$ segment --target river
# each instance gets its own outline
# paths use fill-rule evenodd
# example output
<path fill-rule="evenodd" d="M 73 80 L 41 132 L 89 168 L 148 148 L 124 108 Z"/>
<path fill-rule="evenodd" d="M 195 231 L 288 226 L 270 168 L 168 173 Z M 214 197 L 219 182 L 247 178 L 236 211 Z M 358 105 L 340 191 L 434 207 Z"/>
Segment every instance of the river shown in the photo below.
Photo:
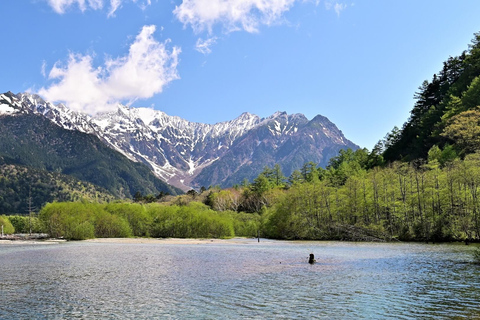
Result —
<path fill-rule="evenodd" d="M 70 242 L 58 244 L 0 244 L 0 319 L 307 319 L 480 319 L 480 266 L 472 263 L 471 253 L 475 247 L 457 244 L 367 243 L 327 242 L 291 242 L 267 240 L 239 239 L 224 242 L 184 243 L 114 243 Z M 317 263 L 311 265 L 306 262 L 310 253 L 314 253 Z"/>

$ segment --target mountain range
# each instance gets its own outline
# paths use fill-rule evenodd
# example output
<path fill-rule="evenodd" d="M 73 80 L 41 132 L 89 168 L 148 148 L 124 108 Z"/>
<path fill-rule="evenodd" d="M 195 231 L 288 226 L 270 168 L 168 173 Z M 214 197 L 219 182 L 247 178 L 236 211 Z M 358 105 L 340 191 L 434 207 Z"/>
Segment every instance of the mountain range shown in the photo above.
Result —
<path fill-rule="evenodd" d="M 340 149 L 350 148 L 356 150 L 358 146 L 346 139 L 340 130 L 325 117 L 319 115 L 309 120 L 302 114 L 288 114 L 284 112 L 278 112 L 264 119 L 249 113 L 244 113 L 234 120 L 212 124 L 196 123 L 149 108 L 132 108 L 119 104 L 116 111 L 89 115 L 73 111 L 62 104 L 54 104 L 44 100 L 37 95 L 26 93 L 15 94 L 8 92 L 0 95 L 0 123 L 4 123 L 7 118 L 32 115 L 42 118 L 62 129 L 96 137 L 110 148 L 122 154 L 130 160 L 147 165 L 156 176 L 170 184 L 185 191 L 189 189 L 215 185 L 227 187 L 247 179 L 251 181 L 267 166 L 272 166 L 278 163 L 287 176 L 307 162 L 312 161 L 323 167 L 327 165 L 330 158 L 337 155 Z M 26 131 L 29 127 L 28 123 L 24 123 Z M 31 134 L 42 135 L 40 131 Z"/>

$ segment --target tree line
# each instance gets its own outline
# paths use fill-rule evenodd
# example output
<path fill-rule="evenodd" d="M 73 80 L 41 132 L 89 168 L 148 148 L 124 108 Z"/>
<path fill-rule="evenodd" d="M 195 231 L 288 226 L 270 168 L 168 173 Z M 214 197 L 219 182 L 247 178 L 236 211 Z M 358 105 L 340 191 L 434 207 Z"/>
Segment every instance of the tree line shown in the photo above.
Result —
<path fill-rule="evenodd" d="M 419 161 L 410 163 L 396 162 L 368 169 L 369 154 L 364 148 L 356 151 L 345 150 L 330 161 L 330 165 L 325 170 L 310 163 L 305 164 L 303 168 L 288 178 L 283 177 L 274 169 L 267 168 L 250 185 L 224 190 L 211 190 L 206 201 L 216 210 L 233 210 L 241 208 L 251 212 L 260 212 L 262 219 L 262 232 L 265 236 L 280 239 L 408 240 L 430 241 L 480 240 L 480 153 L 468 154 L 463 160 L 456 157 L 442 164 L 439 160 L 443 153 L 432 147 L 428 161 Z"/>
<path fill-rule="evenodd" d="M 199 238 L 227 238 L 235 236 L 255 237 L 259 234 L 264 237 L 280 239 L 344 240 L 473 241 L 480 240 L 480 153 L 467 154 L 464 159 L 456 157 L 442 163 L 442 150 L 432 147 L 427 160 L 408 163 L 400 162 L 369 168 L 369 152 L 365 149 L 340 151 L 339 156 L 332 158 L 327 168 L 321 168 L 312 163 L 307 163 L 288 178 L 283 175 L 279 166 L 272 168 L 267 167 L 251 184 L 247 182 L 229 189 L 211 188 L 174 197 L 170 196 L 166 202 L 120 202 L 102 203 L 82 201 L 49 203 L 40 210 L 34 229 L 58 237 L 69 239 L 84 239 L 96 237 L 129 237 L 133 236 Z M 3 221 L 9 221 L 16 231 L 26 229 L 28 217 L 2 216 Z"/>
<path fill-rule="evenodd" d="M 380 151 L 388 162 L 399 160 L 410 161 L 427 158 L 427 153 L 435 144 L 442 149 L 449 145 L 462 157 L 478 149 L 480 133 L 479 127 L 480 121 L 480 32 L 477 32 L 468 48 L 457 57 L 450 57 L 443 64 L 443 68 L 429 80 L 425 80 L 414 95 L 416 101 L 411 111 L 410 116 L 401 129 L 395 127 L 374 147 Z"/>
<path fill-rule="evenodd" d="M 32 218 L 23 216 L 0 216 L 0 224 L 4 225 L 4 233 L 27 233 L 32 230 L 33 224 L 33 232 L 44 232 L 55 238 L 63 238 L 71 240 L 80 240 L 92 238 L 131 237 L 146 237 L 165 238 L 169 237 L 182 238 L 230 238 L 236 236 L 256 236 L 260 223 L 260 216 L 253 214 L 245 214 L 226 211 L 218 212 L 199 202 L 191 202 L 182 206 L 171 204 L 153 203 L 145 204 L 124 202 L 102 203 L 80 201 L 78 202 L 56 202 L 47 204 L 39 213 L 37 217 Z"/>

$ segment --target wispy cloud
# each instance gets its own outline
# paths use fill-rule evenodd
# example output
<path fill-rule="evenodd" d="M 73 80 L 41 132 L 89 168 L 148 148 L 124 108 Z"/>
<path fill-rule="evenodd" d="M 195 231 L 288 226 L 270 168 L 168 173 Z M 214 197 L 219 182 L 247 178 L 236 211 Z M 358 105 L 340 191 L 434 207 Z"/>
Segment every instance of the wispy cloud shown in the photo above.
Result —
<path fill-rule="evenodd" d="M 329 10 L 333 9 L 337 15 L 338 16 L 340 16 L 341 12 L 347 8 L 347 4 L 336 2 L 338 1 L 325 1 L 325 7 L 328 11 Z"/>
<path fill-rule="evenodd" d="M 110 3 L 110 8 L 108 13 L 108 17 L 110 17 L 115 16 L 115 12 L 121 7 L 122 1 L 123 0 L 111 0 Z"/>
<path fill-rule="evenodd" d="M 56 13 L 63 14 L 69 8 L 73 6 L 77 5 L 82 12 L 89 8 L 94 10 L 98 10 L 103 8 L 103 0 L 47 0 L 48 3 Z"/>
<path fill-rule="evenodd" d="M 340 14 L 345 8 L 346 10 L 347 5 L 345 4 L 336 3 L 334 7 L 334 11 L 337 13 L 337 16 L 340 16 Z"/>
<path fill-rule="evenodd" d="M 41 73 L 44 78 L 46 77 L 46 62 L 44 59 L 42 62 L 41 69 Z"/>
<path fill-rule="evenodd" d="M 195 49 L 199 52 L 204 54 L 205 55 L 212 53 L 211 46 L 215 44 L 217 40 L 217 37 L 213 37 L 205 40 L 204 41 L 201 37 L 197 40 Z"/>
<path fill-rule="evenodd" d="M 258 32 L 259 25 L 270 25 L 279 21 L 285 12 L 289 10 L 296 0 L 194 0 L 183 0 L 182 4 L 176 7 L 174 11 L 176 18 L 186 26 L 190 25 L 195 32 L 199 33 L 206 30 L 211 34 L 214 25 L 221 24 L 225 32 L 230 32 L 240 30 L 244 30 L 248 32 Z"/>
<path fill-rule="evenodd" d="M 76 7 L 83 12 L 88 9 L 93 10 L 100 10 L 104 8 L 106 2 L 110 2 L 110 6 L 108 12 L 108 17 L 115 16 L 115 12 L 121 7 L 124 2 L 132 2 L 137 4 L 143 11 L 151 4 L 151 0 L 99 0 L 46 0 L 49 5 L 51 6 L 54 11 L 60 14 L 64 14 L 67 10 L 73 7 Z"/>
<path fill-rule="evenodd" d="M 49 79 L 57 81 L 47 88 L 40 89 L 38 93 L 48 100 L 66 103 L 68 107 L 74 110 L 91 114 L 111 110 L 116 107 L 117 102 L 132 102 L 138 99 L 148 98 L 161 92 L 168 83 L 179 78 L 177 70 L 178 56 L 181 51 L 179 47 L 174 47 L 170 50 L 166 49 L 170 40 L 160 43 L 153 38 L 156 27 L 152 25 L 144 27 L 130 46 L 128 55 L 114 59 L 107 58 L 103 67 L 93 67 L 93 55 L 82 55 L 73 53 L 69 55 L 68 62 L 63 67 L 58 61 L 49 73 Z"/>

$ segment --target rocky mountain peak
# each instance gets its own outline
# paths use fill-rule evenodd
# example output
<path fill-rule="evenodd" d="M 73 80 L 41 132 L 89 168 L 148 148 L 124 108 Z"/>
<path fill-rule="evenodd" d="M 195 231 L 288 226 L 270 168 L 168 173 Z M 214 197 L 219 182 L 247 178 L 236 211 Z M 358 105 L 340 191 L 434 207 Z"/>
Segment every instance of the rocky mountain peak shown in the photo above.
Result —
<path fill-rule="evenodd" d="M 18 112 L 28 112 L 42 115 L 57 125 L 69 130 L 76 130 L 95 135 L 108 146 L 122 153 L 132 160 L 147 164 L 158 177 L 184 190 L 219 184 L 225 186 L 241 182 L 244 178 L 252 179 L 267 165 L 281 164 L 286 176 L 309 160 L 326 166 L 330 157 L 336 155 L 340 149 L 349 147 L 354 149 L 359 148 L 344 137 L 340 130 L 325 117 L 318 115 L 310 121 L 302 114 L 289 114 L 279 111 L 265 118 L 246 112 L 233 120 L 210 124 L 191 122 L 176 116 L 170 116 L 161 111 L 148 108 L 131 108 L 119 104 L 116 111 L 101 113 L 91 116 L 69 110 L 65 105 L 47 102 L 37 95 L 26 93 L 15 94 L 8 92 L 0 96 L 0 114 L 12 115 Z"/>

